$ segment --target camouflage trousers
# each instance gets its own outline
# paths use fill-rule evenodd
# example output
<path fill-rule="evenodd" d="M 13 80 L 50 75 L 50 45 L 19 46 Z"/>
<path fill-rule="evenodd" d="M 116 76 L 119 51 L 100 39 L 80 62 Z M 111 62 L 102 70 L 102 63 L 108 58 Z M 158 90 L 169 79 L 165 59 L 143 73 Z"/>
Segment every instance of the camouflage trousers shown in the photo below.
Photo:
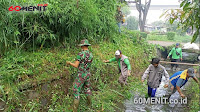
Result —
<path fill-rule="evenodd" d="M 76 78 L 74 83 L 73 84 L 73 92 L 75 99 L 80 99 L 80 93 L 82 92 L 82 88 L 84 92 L 86 95 L 91 95 L 92 93 L 90 87 L 91 89 L 90 80 L 90 73 L 78 73 L 78 76 Z"/>

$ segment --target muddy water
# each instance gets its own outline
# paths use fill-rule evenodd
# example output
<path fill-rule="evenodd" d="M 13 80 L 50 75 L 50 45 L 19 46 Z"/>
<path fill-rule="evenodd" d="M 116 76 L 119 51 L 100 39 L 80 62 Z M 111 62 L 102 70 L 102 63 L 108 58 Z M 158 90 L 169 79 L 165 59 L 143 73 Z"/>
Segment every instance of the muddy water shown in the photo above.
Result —
<path fill-rule="evenodd" d="M 183 112 L 185 111 L 184 108 L 186 105 L 184 104 L 177 104 L 173 103 L 169 104 L 148 104 L 144 103 L 140 104 L 136 104 L 135 100 L 134 99 L 144 98 L 145 97 L 144 95 L 140 95 L 136 92 L 134 92 L 132 91 L 134 98 L 133 96 L 130 100 L 126 100 L 124 104 L 125 104 L 126 109 L 125 112 Z M 162 97 L 167 93 L 168 89 L 163 87 L 165 83 L 164 84 L 165 78 L 166 77 L 162 77 L 162 81 L 158 89 L 157 89 L 155 97 Z M 181 98 L 178 92 L 176 91 L 177 92 L 173 94 L 170 99 L 177 99 L 179 102 Z M 163 66 L 165 66 L 169 74 L 171 75 L 176 72 L 176 71 L 172 71 L 170 68 L 170 65 L 164 65 L 163 63 Z M 181 68 L 180 69 L 180 65 L 177 71 L 181 70 L 187 69 L 189 67 L 187 66 L 181 66 Z M 147 94 L 147 85 L 144 85 L 144 90 Z M 190 80 L 186 83 L 185 87 L 189 85 Z M 183 91 L 185 90 L 183 86 L 181 89 Z"/>

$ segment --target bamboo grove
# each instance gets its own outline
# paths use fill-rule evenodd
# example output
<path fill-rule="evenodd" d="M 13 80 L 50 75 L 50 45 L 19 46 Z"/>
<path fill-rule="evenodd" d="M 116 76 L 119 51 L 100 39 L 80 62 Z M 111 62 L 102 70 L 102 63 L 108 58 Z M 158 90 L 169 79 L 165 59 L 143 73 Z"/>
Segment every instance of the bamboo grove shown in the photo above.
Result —
<path fill-rule="evenodd" d="M 0 18 L 2 22 L 0 24 L 0 53 L 1 55 L 5 53 L 12 48 L 18 52 L 22 49 L 33 51 L 39 48 L 48 47 L 52 47 L 60 45 L 64 47 L 69 46 L 74 46 L 74 43 L 79 42 L 81 39 L 86 38 L 95 42 L 100 41 L 104 39 L 108 39 L 112 38 L 111 34 L 116 33 L 116 20 L 115 22 L 116 4 L 117 4 L 116 0 L 81 0 L 77 2 L 76 0 L 50 0 L 46 1 L 38 0 L 0 0 Z M 38 3 L 43 4 L 48 4 L 46 11 L 34 11 L 30 12 L 20 11 L 10 11 L 7 9 L 11 6 L 37 6 Z"/>

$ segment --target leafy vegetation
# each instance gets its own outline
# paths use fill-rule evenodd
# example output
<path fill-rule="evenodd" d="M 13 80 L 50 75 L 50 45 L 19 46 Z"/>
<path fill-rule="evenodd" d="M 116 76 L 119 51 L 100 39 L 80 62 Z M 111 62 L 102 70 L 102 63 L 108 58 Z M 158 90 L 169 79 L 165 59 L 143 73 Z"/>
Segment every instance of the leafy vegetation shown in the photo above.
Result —
<path fill-rule="evenodd" d="M 168 21 L 156 21 L 150 24 L 155 27 L 159 27 L 160 28 L 156 30 L 159 30 L 157 32 L 161 34 L 165 34 L 166 31 L 168 32 L 176 32 L 177 35 L 184 36 L 186 35 L 186 31 L 185 31 L 182 29 L 178 27 L 178 22 L 176 21 L 175 20 L 172 24 Z M 166 30 L 165 32 L 164 29 Z"/>
<path fill-rule="evenodd" d="M 128 5 L 126 5 L 121 8 L 122 14 L 124 14 L 126 16 L 130 14 L 131 13 L 130 8 Z"/>
<path fill-rule="evenodd" d="M 193 37 L 191 41 L 192 42 L 193 42 L 198 39 L 200 28 L 200 22 L 199 15 L 200 13 L 199 0 L 187 1 L 189 0 L 182 0 L 181 5 L 180 3 L 180 7 L 183 9 L 174 9 L 168 10 L 161 16 L 165 15 L 166 19 L 167 17 L 168 19 L 171 24 L 176 20 L 179 22 L 179 27 L 183 29 L 185 31 L 189 28 L 193 28 L 191 29 L 195 31 L 195 34 L 194 32 Z"/>
<path fill-rule="evenodd" d="M 9 52 L 2 58 L 0 60 L 1 87 L 3 92 L 1 92 L 3 101 L 5 101 L 7 105 L 6 111 L 15 111 L 19 109 L 21 111 L 32 111 L 30 110 L 38 111 L 42 110 L 57 111 L 61 110 L 65 111 L 69 111 L 68 108 L 72 103 L 72 90 L 71 90 L 73 81 L 76 76 L 76 68 L 66 66 L 66 61 L 74 60 L 77 54 L 81 49 L 76 47 L 72 48 L 68 47 L 64 48 L 44 49 L 33 53 L 25 51 L 21 51 L 17 56 L 14 50 Z M 112 111 L 115 109 L 119 109 L 117 105 L 122 102 L 126 98 L 130 98 L 131 94 L 128 90 L 134 90 L 139 92 L 144 93 L 144 91 L 141 86 L 140 78 L 135 76 L 139 76 L 140 72 L 144 70 L 149 63 L 148 60 L 149 60 L 156 55 L 155 50 L 155 46 L 149 44 L 143 40 L 141 40 L 143 44 L 137 42 L 133 42 L 134 36 L 126 34 L 117 35 L 113 35 L 113 42 L 104 41 L 97 45 L 91 45 L 90 50 L 93 54 L 95 58 L 94 58 L 91 70 L 92 75 L 91 80 L 93 91 L 93 99 L 92 97 L 93 104 L 91 108 L 87 108 L 84 95 L 81 95 L 82 98 L 79 110 L 84 111 L 92 111 L 96 110 L 103 111 Z M 117 63 L 111 63 L 107 64 L 103 63 L 103 60 L 112 58 L 114 56 L 114 52 L 118 49 L 121 49 L 123 54 L 128 56 L 130 60 L 132 67 L 132 75 L 129 79 L 130 86 L 122 89 L 117 81 L 119 76 L 118 72 Z M 49 85 L 47 90 L 43 89 L 45 84 Z M 36 95 L 33 99 L 32 97 L 36 94 Z M 43 103 L 46 101 L 48 103 Z M 25 90 L 28 89 L 29 91 Z"/>
<path fill-rule="evenodd" d="M 186 92 L 186 93 L 188 96 L 188 108 L 189 112 L 195 112 L 199 111 L 200 107 L 199 102 L 199 98 L 200 98 L 198 94 L 199 94 L 200 90 L 199 92 L 199 85 L 192 79 L 190 83 L 190 87 L 189 85 L 186 89 L 188 89 Z"/>
<path fill-rule="evenodd" d="M 190 41 L 192 38 L 192 36 L 190 36 L 184 35 L 186 36 L 175 35 L 174 40 L 169 40 L 166 35 L 156 35 L 157 32 L 155 32 L 152 34 L 153 33 L 149 34 L 148 35 L 147 39 L 150 40 L 165 41 L 177 42 L 181 43 L 179 42 L 185 43 L 190 42 Z M 196 40 L 195 42 L 197 42 Z"/>
<path fill-rule="evenodd" d="M 0 25 L 0 93 L 0 102 L 5 104 L 4 111 L 28 111 L 33 112 L 48 111 L 52 112 L 57 111 L 68 111 L 73 99 L 72 90 L 72 84 L 77 74 L 75 68 L 66 66 L 66 61 L 73 61 L 80 49 L 77 45 L 81 39 L 86 38 L 90 41 L 92 45 L 89 49 L 93 53 L 94 57 L 93 63 L 91 69 L 91 79 L 93 95 L 92 98 L 92 106 L 88 108 L 85 103 L 85 96 L 81 93 L 81 100 L 79 110 L 84 112 L 87 111 L 111 111 L 118 110 L 123 111 L 123 108 L 119 108 L 123 101 L 133 96 L 129 91 L 139 92 L 142 96 L 146 91 L 140 81 L 140 75 L 147 66 L 151 58 L 156 56 L 156 46 L 148 44 L 146 41 L 147 34 L 136 31 L 123 30 L 123 33 L 118 34 L 118 29 L 115 18 L 116 10 L 119 0 L 111 0 L 107 1 L 103 0 L 77 0 L 68 0 L 63 2 L 62 0 L 49 0 L 45 2 L 42 0 L 33 1 L 35 0 L 0 0 L 0 16 L 1 20 Z M 119 49 L 120 49 L 124 55 L 129 57 L 132 69 L 131 75 L 128 80 L 129 86 L 121 88 L 117 80 L 119 76 L 117 64 L 113 63 L 105 64 L 103 60 L 112 58 L 114 56 L 114 52 Z M 33 12 L 9 12 L 8 9 L 11 6 L 15 6 L 38 5 L 38 3 L 43 4 L 48 4 L 46 11 L 42 12 L 37 11 Z"/>
<path fill-rule="evenodd" d="M 147 33 L 143 32 L 140 33 L 140 34 L 142 38 L 146 39 L 147 37 Z"/>
<path fill-rule="evenodd" d="M 167 32 L 167 36 L 168 40 L 174 40 L 174 38 L 176 33 L 174 32 Z"/>
<path fill-rule="evenodd" d="M 137 30 L 138 28 L 138 22 L 139 24 L 138 19 L 135 19 L 137 18 L 133 16 L 129 16 L 126 21 L 127 21 L 126 29 L 127 28 L 129 30 Z"/>
<path fill-rule="evenodd" d="M 141 42 L 146 41 L 147 35 L 147 33 L 145 32 L 141 32 L 137 30 L 128 30 L 124 29 L 125 35 L 126 33 L 129 37 L 130 38 L 134 41 L 132 42 L 136 42 L 137 41 L 139 43 L 143 43 Z"/>
<path fill-rule="evenodd" d="M 19 50 L 23 48 L 33 51 L 40 46 L 40 49 L 44 47 L 49 47 L 56 46 L 61 44 L 65 47 L 69 45 L 74 46 L 74 43 L 78 42 L 82 39 L 87 37 L 89 40 L 93 40 L 96 42 L 100 41 L 109 37 L 114 33 L 118 32 L 116 28 L 117 27 L 115 18 L 116 8 L 116 0 L 107 1 L 97 0 L 93 0 L 79 1 L 77 6 L 77 0 L 69 0 L 64 2 L 61 0 L 53 1 L 55 0 L 49 0 L 45 2 L 42 0 L 33 1 L 35 0 L 28 1 L 30 0 L 0 0 L 1 8 L 1 13 L 0 17 L 2 22 L 0 24 L 0 50 L 1 54 L 4 53 L 10 49 L 17 49 Z M 26 13 L 27 12 L 21 12 L 17 13 L 7 10 L 11 6 L 25 6 L 29 4 L 37 6 L 39 3 L 49 4 L 46 11 L 40 12 L 38 11 Z"/>

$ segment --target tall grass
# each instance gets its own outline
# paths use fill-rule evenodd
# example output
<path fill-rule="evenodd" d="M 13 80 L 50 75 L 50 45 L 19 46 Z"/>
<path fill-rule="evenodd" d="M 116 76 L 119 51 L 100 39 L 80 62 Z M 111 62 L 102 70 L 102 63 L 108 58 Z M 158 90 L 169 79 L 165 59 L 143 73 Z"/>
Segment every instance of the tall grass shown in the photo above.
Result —
<path fill-rule="evenodd" d="M 188 105 L 186 109 L 187 110 L 189 110 L 189 112 L 194 112 L 199 111 L 200 107 L 199 102 L 200 97 L 199 96 L 200 89 L 199 88 L 200 85 L 196 83 L 192 78 L 190 84 L 187 88 L 186 86 L 187 91 L 185 92 L 188 97 L 188 101 L 187 104 L 188 102 L 187 106 Z M 198 79 L 200 79 L 199 77 Z"/>
<path fill-rule="evenodd" d="M 40 51 L 36 51 L 33 53 L 27 52 L 23 52 L 17 56 L 15 55 L 15 51 L 11 51 L 4 57 L 0 61 L 0 69 L 1 85 L 3 86 L 3 90 L 8 96 L 7 100 L 4 100 L 8 103 L 7 108 L 9 111 L 13 111 L 17 108 L 23 109 L 20 111 L 36 110 L 40 110 L 42 105 L 39 99 L 29 100 L 26 96 L 25 92 L 21 92 L 18 90 L 29 87 L 39 86 L 41 82 L 47 83 L 53 79 L 61 80 L 61 76 L 65 76 L 64 82 L 68 82 L 63 91 L 59 89 L 64 85 L 57 86 L 59 85 L 57 83 L 56 90 L 53 85 L 48 88 L 52 91 L 41 95 L 42 99 L 46 95 L 52 102 L 46 106 L 42 106 L 43 109 L 47 109 L 48 106 L 49 111 L 66 110 L 71 105 L 72 99 L 68 96 L 72 95 L 72 91 L 71 91 L 73 80 L 76 76 L 76 69 L 72 67 L 66 66 L 66 61 L 73 61 L 80 50 L 80 48 L 75 47 L 70 49 L 69 45 L 67 49 L 60 48 L 50 49 L 44 49 Z M 94 44 L 88 49 L 93 53 L 94 57 L 91 69 L 91 81 L 93 93 L 93 103 L 92 108 L 89 109 L 85 107 L 85 102 L 84 95 L 80 97 L 82 97 L 80 109 L 86 111 L 102 110 L 107 111 L 113 111 L 117 107 L 117 103 L 122 102 L 124 98 L 130 98 L 131 94 L 128 90 L 132 89 L 140 91 L 140 79 L 136 77 L 142 70 L 146 68 L 149 64 L 148 60 L 156 55 L 155 50 L 155 46 L 151 45 L 144 41 L 142 42 L 143 44 L 133 41 L 133 38 L 129 38 L 132 35 L 122 34 L 120 35 L 113 35 L 114 42 L 103 41 L 98 44 Z M 119 49 L 121 49 L 123 54 L 129 57 L 132 69 L 132 75 L 128 81 L 131 86 L 123 89 L 119 87 L 118 79 L 119 75 L 118 72 L 117 63 L 103 63 L 103 61 L 114 57 L 114 52 Z M 69 92 L 64 94 L 64 90 L 70 90 Z M 37 88 L 37 92 L 41 93 L 40 92 Z"/>
<path fill-rule="evenodd" d="M 92 111 L 96 110 L 103 111 L 113 111 L 116 106 L 116 102 L 122 102 L 124 97 L 126 98 L 130 97 L 129 88 L 114 88 L 118 86 L 117 80 L 119 76 L 116 62 L 114 63 L 104 64 L 103 60 L 112 58 L 115 51 L 121 49 L 124 55 L 129 57 L 132 68 L 133 77 L 129 79 L 132 88 L 136 88 L 140 80 L 135 78 L 139 73 L 143 69 L 149 64 L 148 60 L 156 55 L 155 50 L 155 46 L 147 44 L 148 43 L 143 40 L 139 42 L 136 37 L 129 32 L 123 33 L 121 35 L 117 34 L 118 29 L 115 18 L 117 0 L 80 0 L 77 7 L 77 0 L 69 0 L 65 1 L 61 0 L 49 0 L 45 2 L 42 0 L 15 0 L 0 0 L 1 9 L 0 20 L 1 18 L 0 27 L 0 53 L 5 54 L 0 60 L 0 79 L 2 99 L 6 102 L 6 111 L 33 111 L 41 111 L 41 109 L 47 109 L 50 111 L 67 111 L 67 107 L 71 104 L 72 100 L 69 96 L 72 95 L 71 89 L 73 80 L 76 75 L 76 69 L 72 67 L 66 66 L 66 61 L 73 61 L 80 49 L 75 46 L 84 38 L 86 38 L 92 43 L 90 50 L 94 54 L 94 59 L 91 70 L 92 75 L 91 77 L 92 87 L 94 91 L 93 105 L 91 109 L 87 109 L 81 101 L 80 109 L 84 111 Z M 51 91 L 43 93 L 37 87 L 36 90 L 41 94 L 40 98 L 33 99 L 31 100 L 27 98 L 27 93 L 23 91 L 23 88 L 33 87 L 38 86 L 42 83 L 48 83 L 53 79 L 61 80 L 61 77 L 65 77 L 64 81 L 68 83 L 65 89 L 70 91 L 66 94 L 60 89 L 61 85 L 56 84 L 50 87 Z M 46 12 L 9 12 L 8 9 L 10 6 L 37 5 L 38 3 L 43 4 L 48 4 Z M 46 97 L 50 98 L 50 104 L 43 106 L 41 99 L 41 98 Z M 56 47 L 60 45 L 64 46 L 66 48 Z M 54 49 L 46 49 L 54 47 Z M 28 51 L 35 51 L 33 52 L 26 52 Z M 41 50 L 37 50 L 39 47 Z"/>
<path fill-rule="evenodd" d="M 39 47 L 40 49 L 44 47 L 50 47 L 59 45 L 68 46 L 68 45 L 72 46 L 79 41 L 84 38 L 88 38 L 90 40 L 94 40 L 97 42 L 102 40 L 106 38 L 111 38 L 111 35 L 117 31 L 116 26 L 115 14 L 116 12 L 116 4 L 117 4 L 116 0 L 104 1 L 106 0 L 80 0 L 77 7 L 77 0 L 66 0 L 68 1 L 56 0 L 57 1 L 51 0 L 46 1 L 40 0 L 35 1 L 33 0 L 0 0 L 1 7 L 0 16 L 1 19 L 0 26 L 1 33 L 0 31 L 0 52 L 3 53 L 7 51 L 7 49 L 15 49 L 20 50 L 24 48 L 31 51 Z M 11 12 L 7 10 L 11 6 L 36 6 L 39 4 L 48 4 L 46 11 L 41 12 L 37 11 L 33 12 Z"/>

